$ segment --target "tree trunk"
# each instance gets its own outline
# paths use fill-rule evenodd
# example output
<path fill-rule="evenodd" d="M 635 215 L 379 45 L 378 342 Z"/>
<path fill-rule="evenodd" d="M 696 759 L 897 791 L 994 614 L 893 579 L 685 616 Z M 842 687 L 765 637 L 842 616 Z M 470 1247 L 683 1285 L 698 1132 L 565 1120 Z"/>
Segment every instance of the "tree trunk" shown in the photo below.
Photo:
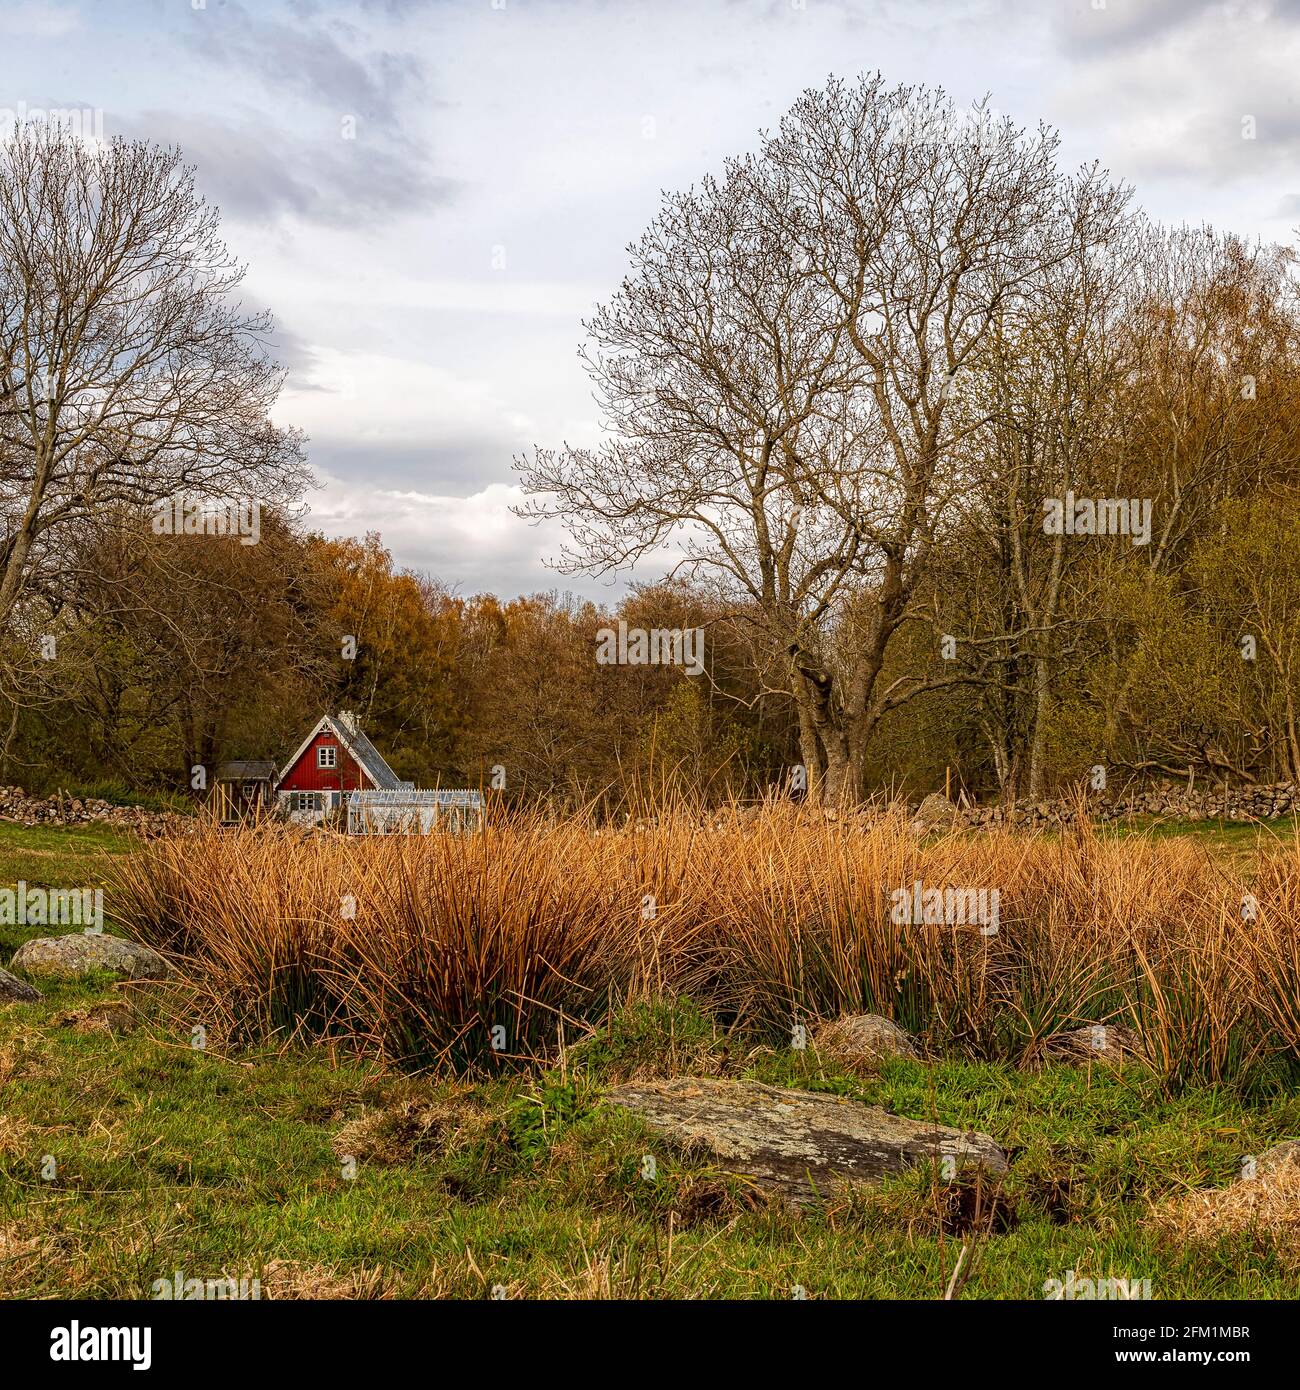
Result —
<path fill-rule="evenodd" d="M 1030 800 L 1040 800 L 1044 793 L 1047 714 L 1050 696 L 1050 677 L 1049 664 L 1046 656 L 1041 655 L 1035 658 L 1034 675 L 1033 727 L 1029 750 L 1028 793 Z"/>

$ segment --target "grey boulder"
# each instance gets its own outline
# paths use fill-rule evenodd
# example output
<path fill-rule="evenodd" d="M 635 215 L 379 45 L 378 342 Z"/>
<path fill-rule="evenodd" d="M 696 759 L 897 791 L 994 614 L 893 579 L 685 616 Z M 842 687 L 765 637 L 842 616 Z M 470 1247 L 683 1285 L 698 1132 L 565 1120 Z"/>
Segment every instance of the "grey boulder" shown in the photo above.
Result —
<path fill-rule="evenodd" d="M 32 976 L 78 976 L 94 971 L 108 971 L 132 980 L 161 980 L 174 973 L 166 961 L 149 947 L 117 937 L 98 933 L 75 933 L 57 937 L 35 938 L 24 943 L 13 957 L 10 966 Z"/>
<path fill-rule="evenodd" d="M 1276 1174 L 1289 1167 L 1300 1167 L 1300 1140 L 1286 1140 L 1272 1147 L 1259 1156 L 1256 1162 L 1256 1173 L 1266 1175 Z"/>
<path fill-rule="evenodd" d="M 1145 1062 L 1146 1056 L 1141 1036 L 1133 1029 L 1124 1025 L 1107 1023 L 1088 1025 L 1056 1034 L 1046 1039 L 1043 1045 L 1043 1055 L 1050 1059 L 1075 1064 L 1084 1064 L 1090 1061 L 1116 1065 L 1127 1062 Z"/>
<path fill-rule="evenodd" d="M 38 990 L 3 969 L 0 969 L 0 1003 L 25 1002 L 37 1002 L 43 997 Z"/>
<path fill-rule="evenodd" d="M 918 1059 L 919 1052 L 912 1038 L 902 1029 L 885 1017 L 873 1014 L 843 1015 L 819 1027 L 814 1036 L 815 1047 L 821 1053 L 853 1062 L 875 1062 L 891 1056 Z"/>

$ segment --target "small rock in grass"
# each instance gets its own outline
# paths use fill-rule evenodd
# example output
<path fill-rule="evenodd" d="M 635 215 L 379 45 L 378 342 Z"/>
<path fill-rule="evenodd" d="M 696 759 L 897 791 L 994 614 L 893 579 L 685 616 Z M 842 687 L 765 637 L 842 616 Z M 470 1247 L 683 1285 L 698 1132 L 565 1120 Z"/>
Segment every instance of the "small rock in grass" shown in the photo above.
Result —
<path fill-rule="evenodd" d="M 169 964 L 156 952 L 144 945 L 101 933 L 75 933 L 57 937 L 35 938 L 24 943 L 10 962 L 11 966 L 31 976 L 77 976 L 100 970 L 111 972 L 132 980 L 158 980 L 167 978 L 174 973 Z"/>
<path fill-rule="evenodd" d="M 1288 1167 L 1300 1167 L 1300 1140 L 1287 1140 L 1271 1147 L 1257 1158 L 1255 1164 L 1255 1174 L 1264 1176 L 1275 1174 Z"/>
<path fill-rule="evenodd" d="M 43 997 L 40 992 L 26 982 L 19 979 L 4 969 L 0 969 L 0 1003 L 22 1002 L 26 1003 L 39 1001 Z"/>
<path fill-rule="evenodd" d="M 1043 1055 L 1050 1059 L 1070 1063 L 1081 1064 L 1091 1061 L 1113 1064 L 1125 1062 L 1146 1062 L 1146 1056 L 1141 1037 L 1135 1030 L 1126 1026 L 1110 1023 L 1089 1025 L 1055 1034 L 1043 1043 Z"/>
<path fill-rule="evenodd" d="M 875 1062 L 890 1056 L 918 1059 L 920 1054 L 912 1038 L 888 1018 L 874 1014 L 844 1015 L 821 1026 L 814 1035 L 815 1046 L 819 1052 L 852 1062 Z"/>

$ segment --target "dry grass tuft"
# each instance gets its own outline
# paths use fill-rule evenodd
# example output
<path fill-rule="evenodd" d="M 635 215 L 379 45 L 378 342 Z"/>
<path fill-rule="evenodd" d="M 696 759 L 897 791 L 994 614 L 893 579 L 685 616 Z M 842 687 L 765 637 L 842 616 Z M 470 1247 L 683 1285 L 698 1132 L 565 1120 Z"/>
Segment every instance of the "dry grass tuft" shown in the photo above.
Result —
<path fill-rule="evenodd" d="M 49 1242 L 42 1237 L 26 1234 L 22 1227 L 14 1223 L 0 1223 L 0 1296 L 9 1296 L 11 1290 L 25 1287 L 40 1269 L 48 1265 L 51 1255 Z"/>
<path fill-rule="evenodd" d="M 134 1032 L 139 1024 L 139 1017 L 131 1008 L 112 1002 L 91 1005 L 60 1014 L 55 1020 L 58 1025 L 75 1032 L 118 1036 Z"/>
<path fill-rule="evenodd" d="M 37 1132 L 36 1127 L 20 1117 L 0 1111 L 0 1156 L 15 1157 L 25 1154 L 31 1141 L 31 1136 Z"/>
<path fill-rule="evenodd" d="M 35 1029 L 26 1028 L 0 1046 L 0 1089 L 15 1080 L 28 1079 L 48 1074 L 52 1068 L 46 1047 Z"/>
<path fill-rule="evenodd" d="M 437 1155 L 473 1142 L 498 1123 L 486 1107 L 463 1098 L 427 1102 L 408 1097 L 388 1106 L 367 1108 L 344 1125 L 332 1139 L 333 1150 L 340 1158 L 351 1157 L 362 1163 L 378 1165 L 399 1165 L 417 1157 Z"/>
<path fill-rule="evenodd" d="M 1244 1178 L 1223 1189 L 1193 1192 L 1156 1206 L 1151 1223 L 1179 1245 L 1190 1243 L 1213 1245 L 1227 1237 L 1251 1237 L 1264 1247 L 1271 1247 L 1300 1264 L 1300 1164 L 1291 1162 L 1258 1172 L 1253 1178 Z"/>
<path fill-rule="evenodd" d="M 380 1300 L 395 1296 L 388 1287 L 390 1275 L 381 1268 L 359 1268 L 342 1271 L 321 1265 L 276 1259 L 263 1266 L 261 1277 L 261 1296 L 266 1299 L 297 1300 Z M 427 1297 L 439 1297 L 440 1293 L 428 1293 Z"/>

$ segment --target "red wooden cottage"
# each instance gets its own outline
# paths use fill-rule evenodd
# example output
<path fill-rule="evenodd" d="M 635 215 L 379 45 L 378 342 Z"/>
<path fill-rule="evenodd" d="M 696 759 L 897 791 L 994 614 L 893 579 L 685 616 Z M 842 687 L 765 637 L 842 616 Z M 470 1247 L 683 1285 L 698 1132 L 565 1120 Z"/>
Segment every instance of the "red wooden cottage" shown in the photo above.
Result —
<path fill-rule="evenodd" d="M 400 780 L 355 721 L 351 712 L 343 711 L 336 716 L 324 715 L 289 761 L 275 786 L 278 805 L 296 821 L 315 823 L 340 806 L 352 791 L 410 791 L 414 785 Z"/>

